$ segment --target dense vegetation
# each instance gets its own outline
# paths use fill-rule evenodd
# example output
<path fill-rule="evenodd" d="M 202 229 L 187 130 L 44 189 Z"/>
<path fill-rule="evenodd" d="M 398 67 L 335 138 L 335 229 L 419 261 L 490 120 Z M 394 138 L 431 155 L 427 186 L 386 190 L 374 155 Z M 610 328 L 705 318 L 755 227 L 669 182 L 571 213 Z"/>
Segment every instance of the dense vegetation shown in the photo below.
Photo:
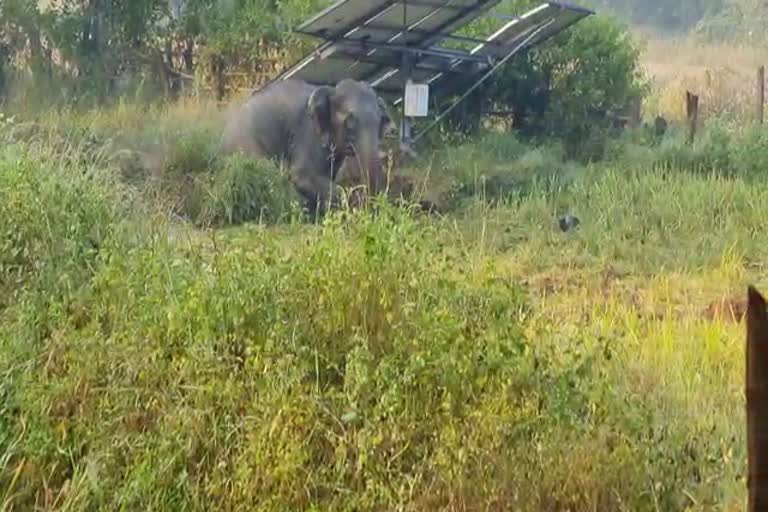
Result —
<path fill-rule="evenodd" d="M 167 58 L 166 43 L 196 39 L 194 62 L 224 56 L 238 60 L 242 48 L 261 40 L 293 52 L 301 46 L 282 30 L 318 6 L 310 2 L 192 1 L 174 18 L 166 1 L 40 3 L 7 0 L 0 5 L 7 80 L 40 87 L 8 89 L 0 114 L 0 510 L 713 510 L 740 510 L 744 499 L 743 336 L 738 303 L 747 283 L 764 285 L 766 248 L 759 238 L 768 202 L 766 129 L 739 118 L 706 119 L 693 145 L 678 125 L 661 136 L 648 126 L 617 132 L 615 115 L 648 89 L 639 72 L 639 52 L 616 21 L 593 18 L 509 66 L 472 101 L 517 112 L 510 126 L 483 126 L 472 116 L 451 120 L 471 127 L 459 135 L 446 126 L 403 172 L 442 212 L 433 216 L 379 202 L 375 212 L 341 210 L 317 220 L 297 212 L 292 188 L 280 167 L 215 153 L 223 113 L 202 94 L 168 90 L 171 101 L 147 101 L 138 94 L 118 98 L 109 77 L 116 62 L 173 89 L 174 71 L 186 75 L 186 63 Z M 28 102 L 46 88 L 46 75 L 57 83 L 66 107 Z M 563 232 L 556 220 L 568 212 L 582 220 L 577 229 Z M 503 7 L 518 11 L 530 1 L 510 0 Z M 113 35 L 91 41 L 93 27 Z M 53 48 L 64 60 L 50 59 Z"/>
<path fill-rule="evenodd" d="M 531 148 L 507 136 L 490 136 L 436 155 L 419 171 L 432 174 L 448 196 L 449 217 L 426 217 L 382 205 L 377 215 L 340 211 L 317 224 L 286 215 L 263 224 L 205 231 L 164 214 L 179 195 L 164 185 L 201 176 L 194 164 L 207 145 L 189 121 L 193 113 L 172 109 L 146 113 L 124 107 L 92 116 L 53 115 L 39 128 L 8 120 L 0 163 L 0 366 L 0 492 L 10 509 L 81 510 L 127 508 L 313 510 L 409 509 L 670 510 L 739 504 L 743 495 L 742 329 L 704 315 L 708 304 L 755 272 L 765 250 L 753 235 L 761 226 L 768 190 L 739 171 L 763 133 L 737 134 L 714 153 L 707 143 L 690 148 L 675 135 L 655 149 L 640 139 L 614 142 L 615 163 L 586 168 L 561 162 L 554 148 Z M 102 157 L 111 130 L 175 140 L 162 163 L 143 178 Z M 248 185 L 260 172 L 251 168 L 227 205 L 229 211 L 252 211 L 257 201 Z M 553 213 L 576 212 L 584 224 L 574 233 L 559 233 Z M 726 162 L 734 177 L 718 177 L 709 170 Z M 232 160 L 230 169 L 251 164 Z"/>

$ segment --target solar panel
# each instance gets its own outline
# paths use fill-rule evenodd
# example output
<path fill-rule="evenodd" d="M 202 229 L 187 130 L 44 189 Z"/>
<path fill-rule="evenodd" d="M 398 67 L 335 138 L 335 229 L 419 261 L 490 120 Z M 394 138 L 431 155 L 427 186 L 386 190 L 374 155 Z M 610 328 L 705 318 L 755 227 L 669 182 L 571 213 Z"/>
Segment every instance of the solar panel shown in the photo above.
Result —
<path fill-rule="evenodd" d="M 341 0 L 300 26 L 297 32 L 327 39 L 317 49 L 281 75 L 278 79 L 298 78 L 317 85 L 333 84 L 346 78 L 369 82 L 384 96 L 391 101 L 400 102 L 405 81 L 400 69 L 404 52 L 414 56 L 411 77 L 414 81 L 434 84 L 444 78 L 446 73 L 472 75 L 485 69 L 492 58 L 500 58 L 521 38 L 547 21 L 555 20 L 546 31 L 542 31 L 527 46 L 536 45 L 593 12 L 586 9 L 558 2 L 548 2 L 509 22 L 495 33 L 483 40 L 468 52 L 439 53 L 431 45 L 452 38 L 470 40 L 451 33 L 476 18 L 499 2 L 499 0 L 386 0 L 378 5 L 360 0 Z"/>
<path fill-rule="evenodd" d="M 518 51 L 538 45 L 587 16 L 593 12 L 580 7 L 554 2 L 548 2 L 533 9 L 509 22 L 488 37 L 487 41 L 479 44 L 466 53 L 466 57 L 483 56 L 493 59 L 502 58 L 511 51 L 521 42 L 526 42 Z M 419 76 L 419 80 L 434 87 L 438 82 L 453 78 L 447 73 L 460 73 L 456 70 L 466 69 L 464 57 L 458 57 L 450 63 L 449 70 L 430 74 L 428 77 Z M 404 81 L 399 70 L 394 70 L 371 82 L 372 86 L 388 90 L 402 90 Z M 402 100 L 402 93 L 393 102 L 398 105 Z M 476 69 L 476 73 L 484 70 Z M 459 74 L 468 75 L 464 72 Z"/>
<path fill-rule="evenodd" d="M 548 2 L 511 21 L 489 37 L 488 41 L 497 42 L 498 46 L 480 44 L 469 52 L 473 54 L 481 51 L 491 53 L 498 57 L 504 56 L 498 49 L 499 47 L 510 46 L 522 38 L 536 27 L 546 22 L 550 19 L 554 20 L 552 24 L 542 31 L 532 40 L 528 43 L 528 47 L 536 46 L 545 40 L 563 31 L 583 18 L 594 13 L 590 10 L 575 6 L 554 2 Z"/>
<path fill-rule="evenodd" d="M 328 40 L 334 40 L 342 37 L 357 40 L 382 43 L 407 43 L 417 44 L 422 40 L 437 33 L 437 31 L 448 32 L 466 24 L 500 2 L 502 0 L 385 0 L 377 5 L 361 0 L 340 0 L 313 18 L 298 27 L 295 31 Z M 407 26 L 407 33 L 402 32 Z"/>
<path fill-rule="evenodd" d="M 325 39 L 325 43 L 320 45 L 313 53 L 281 75 L 279 79 L 298 78 L 314 84 L 331 84 L 345 78 L 367 81 L 393 66 L 381 63 L 377 57 L 388 49 L 400 51 L 395 66 L 399 66 L 404 49 L 426 48 L 440 39 L 451 36 L 451 32 L 470 22 L 501 1 L 499 0 L 387 0 L 371 8 L 371 3 L 360 0 L 341 0 L 300 26 L 297 32 Z M 351 58 L 349 51 L 350 45 L 356 45 L 355 58 Z M 338 61 L 347 61 L 345 65 Z"/>
<path fill-rule="evenodd" d="M 429 84 L 433 95 L 490 69 L 500 60 L 505 61 L 515 53 L 537 45 L 594 12 L 584 8 L 560 2 L 546 2 L 509 22 L 488 37 L 476 38 L 457 35 L 457 31 L 498 5 L 501 0 L 339 0 L 298 27 L 295 31 L 324 40 L 315 50 L 274 80 L 299 79 L 317 85 L 333 85 L 346 78 L 368 82 L 384 97 L 397 105 L 401 102 L 407 80 Z M 476 44 L 469 50 L 450 49 L 440 45 L 448 41 L 462 41 Z"/>

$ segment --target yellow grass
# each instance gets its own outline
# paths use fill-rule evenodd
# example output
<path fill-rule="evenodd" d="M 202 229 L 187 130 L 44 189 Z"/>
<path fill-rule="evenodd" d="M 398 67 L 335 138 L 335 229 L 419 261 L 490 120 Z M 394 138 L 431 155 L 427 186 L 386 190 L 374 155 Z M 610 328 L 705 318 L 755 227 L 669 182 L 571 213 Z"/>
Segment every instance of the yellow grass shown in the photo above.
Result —
<path fill-rule="evenodd" d="M 752 115 L 756 88 L 756 71 L 759 65 L 766 63 L 765 55 L 758 47 L 733 44 L 704 42 L 690 36 L 674 38 L 664 37 L 644 31 L 636 31 L 636 38 L 643 45 L 642 68 L 653 84 L 654 92 L 645 103 L 644 110 L 647 116 L 662 115 L 673 121 L 682 121 L 685 117 L 685 91 L 689 90 L 700 96 L 702 117 L 718 115 Z"/>

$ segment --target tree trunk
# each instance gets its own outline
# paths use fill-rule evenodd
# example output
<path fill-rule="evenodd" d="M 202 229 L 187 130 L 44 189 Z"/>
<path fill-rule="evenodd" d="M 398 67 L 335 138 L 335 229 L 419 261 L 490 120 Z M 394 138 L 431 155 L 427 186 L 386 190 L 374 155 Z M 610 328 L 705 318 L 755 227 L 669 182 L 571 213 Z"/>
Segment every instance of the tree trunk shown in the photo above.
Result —
<path fill-rule="evenodd" d="M 212 72 L 215 85 L 215 93 L 217 101 L 221 102 L 224 98 L 226 90 L 224 72 L 224 63 L 223 58 L 219 55 L 214 55 L 211 60 Z"/>
<path fill-rule="evenodd" d="M 170 80 L 163 53 L 161 51 L 157 56 L 157 62 L 158 74 L 162 85 L 164 96 L 167 97 L 171 95 L 170 86 Z"/>
<path fill-rule="evenodd" d="M 194 40 L 188 37 L 185 42 L 185 47 L 183 51 L 183 55 L 184 67 L 185 71 L 188 75 L 192 75 L 194 72 Z"/>
<path fill-rule="evenodd" d="M 30 62 L 30 66 L 33 74 L 37 80 L 40 80 L 46 73 L 45 59 L 41 39 L 41 34 L 37 27 L 33 27 L 29 30 L 28 39 L 29 37 Z"/>
<path fill-rule="evenodd" d="M 180 89 L 180 76 L 175 71 L 173 63 L 173 58 L 172 43 L 170 38 L 167 38 L 165 45 L 165 54 L 161 61 L 164 62 L 164 73 L 167 84 L 167 91 L 170 95 L 173 98 L 177 97 Z"/>

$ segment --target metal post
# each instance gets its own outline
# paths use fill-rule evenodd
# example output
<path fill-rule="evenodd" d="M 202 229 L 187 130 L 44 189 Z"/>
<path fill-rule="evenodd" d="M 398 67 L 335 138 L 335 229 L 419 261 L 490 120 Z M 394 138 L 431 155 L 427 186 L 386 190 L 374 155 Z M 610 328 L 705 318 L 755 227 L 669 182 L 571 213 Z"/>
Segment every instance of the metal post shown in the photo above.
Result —
<path fill-rule="evenodd" d="M 401 149 L 410 149 L 412 142 L 412 128 L 413 120 L 406 115 L 406 104 L 405 97 L 407 86 L 411 82 L 413 67 L 413 57 L 408 51 L 402 52 L 400 73 L 404 79 L 402 113 L 400 127 L 400 141 Z M 403 0 L 403 34 L 407 34 L 407 0 Z M 407 35 L 404 42 L 404 46 L 408 46 Z"/>
<path fill-rule="evenodd" d="M 763 124 L 764 122 L 765 89 L 765 66 L 761 66 L 758 68 L 757 79 L 757 119 L 759 124 Z"/>
<path fill-rule="evenodd" d="M 400 126 L 400 141 L 402 145 L 410 147 L 412 140 L 412 128 L 413 120 L 409 117 L 406 114 L 405 89 L 407 88 L 407 84 L 411 82 L 411 77 L 410 68 L 404 67 L 408 64 L 404 64 L 403 71 L 403 75 L 405 78 L 405 84 L 403 91 L 402 114 Z M 408 59 L 404 58 L 405 62 Z M 406 68 L 409 71 L 405 72 Z"/>

